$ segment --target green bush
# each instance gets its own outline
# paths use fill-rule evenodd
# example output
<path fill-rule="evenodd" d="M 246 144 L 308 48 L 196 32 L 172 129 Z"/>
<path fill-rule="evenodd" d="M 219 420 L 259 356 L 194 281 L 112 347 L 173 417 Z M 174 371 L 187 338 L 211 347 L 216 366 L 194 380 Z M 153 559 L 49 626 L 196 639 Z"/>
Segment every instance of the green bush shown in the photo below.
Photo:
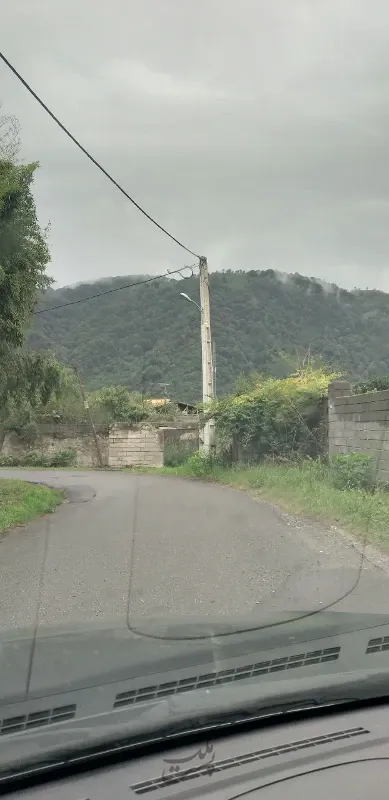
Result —
<path fill-rule="evenodd" d="M 3 455 L 0 454 L 0 466 L 3 467 L 57 467 L 70 466 L 76 462 L 76 450 L 73 448 L 65 450 L 60 450 L 49 455 L 37 451 L 31 450 L 25 456 Z"/>
<path fill-rule="evenodd" d="M 245 394 L 236 394 L 214 402 L 212 407 L 218 438 L 226 452 L 230 450 L 230 462 L 257 463 L 267 456 L 289 458 L 315 458 L 325 451 L 327 433 L 325 421 L 325 400 L 329 382 L 335 376 L 322 370 L 309 368 L 282 379 L 258 377 L 257 385 Z"/>
<path fill-rule="evenodd" d="M 49 457 L 50 466 L 55 467 L 62 467 L 74 465 L 76 461 L 77 453 L 76 448 L 70 448 L 68 449 L 60 450 L 56 452 Z"/>
<path fill-rule="evenodd" d="M 42 466 L 46 467 L 49 466 L 49 458 L 45 455 L 37 451 L 32 450 L 28 452 L 25 456 L 20 458 L 19 463 L 20 466 L 29 466 L 33 467 L 38 466 Z"/>
<path fill-rule="evenodd" d="M 187 460 L 186 465 L 189 472 L 196 477 L 205 477 L 211 475 L 215 467 L 221 466 L 221 459 L 216 455 L 211 453 L 207 454 L 200 451 L 195 451 Z"/>
<path fill-rule="evenodd" d="M 364 382 L 357 384 L 353 387 L 353 393 L 368 393 L 368 392 L 385 390 L 389 389 L 389 376 L 375 376 Z"/>
<path fill-rule="evenodd" d="M 146 420 L 150 417 L 152 410 L 141 394 L 134 392 L 130 392 L 125 386 L 107 386 L 90 394 L 89 398 L 90 404 L 96 418 L 100 421 L 136 423 Z"/>
<path fill-rule="evenodd" d="M 18 466 L 18 459 L 14 456 L 10 455 L 0 454 L 0 467 L 11 467 Z"/>
<path fill-rule="evenodd" d="M 187 462 L 189 458 L 193 455 L 197 448 L 197 444 L 195 440 L 187 439 L 189 440 L 167 441 L 164 450 L 164 465 L 170 467 L 177 467 Z"/>
<path fill-rule="evenodd" d="M 333 455 L 330 460 L 330 474 L 332 485 L 336 488 L 341 490 L 358 489 L 372 489 L 374 484 L 373 473 L 373 465 L 372 458 L 367 455 L 359 453 Z"/>

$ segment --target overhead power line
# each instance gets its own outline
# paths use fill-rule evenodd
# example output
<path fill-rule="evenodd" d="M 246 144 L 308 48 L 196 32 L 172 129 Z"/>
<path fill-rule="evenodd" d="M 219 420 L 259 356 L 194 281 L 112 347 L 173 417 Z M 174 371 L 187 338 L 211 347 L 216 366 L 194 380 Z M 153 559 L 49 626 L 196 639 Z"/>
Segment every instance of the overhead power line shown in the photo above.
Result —
<path fill-rule="evenodd" d="M 150 283 L 157 280 L 179 273 L 181 274 L 184 269 L 194 269 L 192 268 L 198 265 L 193 265 L 189 266 L 185 266 L 173 271 L 168 271 L 163 274 L 151 277 L 150 278 L 106 290 L 98 293 L 61 304 L 47 308 L 36 310 L 33 315 L 45 313 L 82 303 L 93 299 L 126 289 Z"/>
<path fill-rule="evenodd" d="M 5 56 L 0 51 L 0 58 L 27 90 L 54 121 L 73 142 L 86 156 L 109 180 L 146 218 L 173 241 L 183 249 L 195 257 L 200 259 L 200 256 L 185 245 L 168 231 L 140 206 L 127 192 L 89 152 L 56 116 L 37 94 Z"/>

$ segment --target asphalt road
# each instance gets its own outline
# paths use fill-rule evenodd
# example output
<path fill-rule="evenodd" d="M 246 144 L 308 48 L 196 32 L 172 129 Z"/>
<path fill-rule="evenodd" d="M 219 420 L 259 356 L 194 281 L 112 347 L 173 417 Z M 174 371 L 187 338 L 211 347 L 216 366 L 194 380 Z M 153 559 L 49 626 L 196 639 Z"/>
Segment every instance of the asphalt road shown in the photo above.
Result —
<path fill-rule="evenodd" d="M 66 488 L 69 500 L 54 514 L 0 536 L 0 628 L 106 619 L 145 616 L 263 614 L 268 611 L 320 609 L 349 593 L 334 609 L 389 612 L 389 569 L 386 560 L 373 553 L 377 565 L 362 556 L 336 531 L 285 515 L 276 509 L 237 490 L 176 478 L 109 472 L 0 470 L 0 477 L 16 477 Z"/>

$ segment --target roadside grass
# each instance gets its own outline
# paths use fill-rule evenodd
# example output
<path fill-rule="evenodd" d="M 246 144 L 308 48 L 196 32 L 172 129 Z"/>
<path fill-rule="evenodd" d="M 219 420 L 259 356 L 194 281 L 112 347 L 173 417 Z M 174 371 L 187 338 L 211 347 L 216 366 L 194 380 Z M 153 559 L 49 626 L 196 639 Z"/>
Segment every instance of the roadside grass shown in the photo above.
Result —
<path fill-rule="evenodd" d="M 145 467 L 124 468 L 117 471 L 130 473 L 173 476 L 218 483 L 247 491 L 254 496 L 278 505 L 282 510 L 308 517 L 343 528 L 383 550 L 389 551 L 389 491 L 385 488 L 377 488 L 374 492 L 361 489 L 339 489 L 334 487 L 328 463 L 317 461 L 283 462 L 269 461 L 253 466 L 239 465 L 229 468 L 214 464 L 209 472 L 203 475 L 194 474 L 190 461 L 176 466 L 159 468 Z M 0 478 L 0 531 L 27 521 L 37 515 L 52 511 L 61 501 L 63 496 L 60 492 L 41 486 L 27 484 L 22 481 Z M 71 467 L 72 471 L 85 468 Z M 40 468 L 43 473 L 46 468 Z M 4 484 L 8 485 L 5 491 Z"/>
<path fill-rule="evenodd" d="M 333 486 L 329 466 L 319 462 L 310 461 L 293 464 L 266 464 L 246 469 L 229 470 L 223 479 L 222 475 L 217 477 L 236 487 L 249 489 L 257 495 L 276 503 L 285 510 L 296 514 L 307 515 L 321 521 L 343 527 L 380 548 L 389 549 L 389 492 L 383 488 L 377 488 L 374 492 L 361 489 L 338 489 Z"/>
<path fill-rule="evenodd" d="M 63 501 L 64 495 L 61 491 L 40 485 L 33 484 L 18 480 L 0 478 L 0 532 L 3 532 L 12 527 L 25 523 L 38 516 L 54 511 L 57 506 Z"/>
<path fill-rule="evenodd" d="M 238 466 L 231 468 L 214 465 L 208 474 L 201 476 L 194 475 L 189 463 L 176 467 L 165 467 L 161 469 L 135 469 L 130 471 L 184 477 L 218 483 L 247 491 L 257 497 L 273 502 L 285 511 L 310 517 L 328 524 L 334 524 L 351 532 L 379 548 L 389 550 L 389 490 L 379 487 L 373 492 L 360 489 L 337 489 L 332 484 L 329 465 L 323 462 L 307 460 L 295 463 L 266 462 L 253 466 Z"/>

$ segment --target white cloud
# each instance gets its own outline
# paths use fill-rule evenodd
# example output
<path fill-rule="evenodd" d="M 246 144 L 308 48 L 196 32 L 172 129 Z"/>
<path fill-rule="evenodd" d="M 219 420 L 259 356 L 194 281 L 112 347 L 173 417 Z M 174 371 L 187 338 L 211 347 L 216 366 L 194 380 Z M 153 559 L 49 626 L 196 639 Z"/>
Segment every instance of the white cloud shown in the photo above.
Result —
<path fill-rule="evenodd" d="M 178 75 L 173 75 L 163 71 L 158 71 L 151 68 L 144 62 L 121 59 L 116 59 L 104 66 L 105 90 L 110 89 L 114 92 L 128 92 L 148 96 L 166 101 L 189 103 L 193 101 L 197 102 L 208 101 L 215 99 L 221 99 L 227 96 L 225 92 L 208 84 Z"/>
<path fill-rule="evenodd" d="M 56 113 L 140 204 L 193 249 L 208 255 L 212 268 L 272 268 L 292 272 L 299 271 L 348 286 L 371 284 L 389 290 L 389 157 L 389 7 L 386 0 L 245 0 L 229 0 L 110 0 L 109 5 L 73 0 L 11 0 L 1 11 L 2 33 L 9 58 Z M 9 72 L 0 65 L 0 97 L 7 112 L 20 116 L 24 157 L 42 162 L 35 189 L 40 219 L 52 221 L 52 271 L 62 283 L 105 275 L 155 270 L 163 263 L 178 268 L 186 255 L 148 224 L 66 138 Z"/>

